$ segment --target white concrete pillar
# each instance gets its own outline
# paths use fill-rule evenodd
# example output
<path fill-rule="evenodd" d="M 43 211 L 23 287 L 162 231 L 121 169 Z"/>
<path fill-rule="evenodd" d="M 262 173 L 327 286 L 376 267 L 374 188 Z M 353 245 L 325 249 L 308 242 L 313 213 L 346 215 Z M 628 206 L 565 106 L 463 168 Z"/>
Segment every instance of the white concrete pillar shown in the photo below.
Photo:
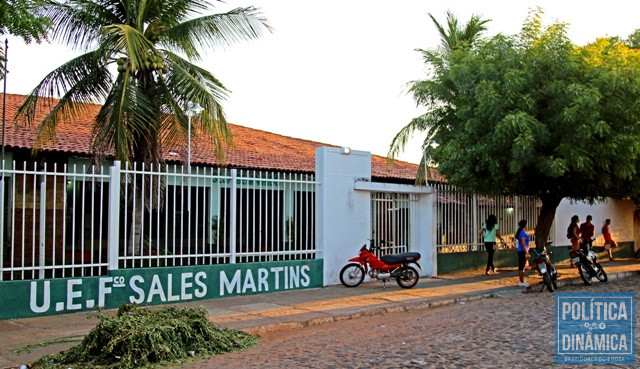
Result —
<path fill-rule="evenodd" d="M 435 233 L 436 226 L 434 214 L 434 200 L 435 196 L 431 193 L 421 193 L 418 197 L 418 202 L 415 213 L 412 217 L 412 247 L 412 251 L 420 252 L 421 256 L 420 264 L 424 272 L 420 275 L 433 277 L 437 276 L 437 264 L 436 231 Z"/>
<path fill-rule="evenodd" d="M 318 257 L 323 259 L 324 265 L 324 285 L 332 285 L 339 284 L 339 273 L 341 269 L 347 262 L 349 258 L 357 256 L 359 249 L 369 239 L 371 223 L 370 193 L 366 191 L 358 191 L 354 190 L 354 184 L 357 179 L 371 179 L 371 154 L 367 152 L 350 150 L 342 148 L 318 147 L 316 151 L 316 180 L 319 184 L 317 188 L 316 207 L 317 226 L 316 231 L 316 246 L 319 252 Z"/>

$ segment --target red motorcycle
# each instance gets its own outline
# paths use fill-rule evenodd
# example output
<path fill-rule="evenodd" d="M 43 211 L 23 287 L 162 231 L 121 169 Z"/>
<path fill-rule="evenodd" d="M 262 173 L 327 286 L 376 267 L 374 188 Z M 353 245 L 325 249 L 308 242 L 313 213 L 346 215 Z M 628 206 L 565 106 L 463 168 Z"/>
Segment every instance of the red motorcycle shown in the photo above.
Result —
<path fill-rule="evenodd" d="M 415 264 L 421 271 L 422 269 L 418 262 L 421 257 L 420 253 L 416 252 L 408 252 L 397 254 L 384 255 L 380 259 L 373 253 L 376 249 L 381 250 L 382 246 L 375 246 L 372 239 L 369 250 L 366 244 L 362 246 L 358 257 L 351 258 L 346 266 L 343 267 L 340 273 L 340 281 L 346 287 L 355 287 L 359 285 L 363 282 L 366 273 L 372 278 L 382 280 L 384 284 L 394 277 L 401 288 L 411 288 L 416 285 L 419 279 L 418 271 L 411 264 Z"/>

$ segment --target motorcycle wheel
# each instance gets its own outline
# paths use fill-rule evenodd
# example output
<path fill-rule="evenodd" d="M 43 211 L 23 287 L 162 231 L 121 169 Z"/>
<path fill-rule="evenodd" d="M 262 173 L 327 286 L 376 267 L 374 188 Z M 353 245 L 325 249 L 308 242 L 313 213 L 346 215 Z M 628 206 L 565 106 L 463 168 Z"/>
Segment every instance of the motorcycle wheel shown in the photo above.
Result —
<path fill-rule="evenodd" d="M 419 275 L 416 269 L 410 266 L 405 266 L 400 272 L 400 274 L 395 278 L 399 286 L 406 289 L 411 288 L 416 285 L 419 279 Z"/>
<path fill-rule="evenodd" d="M 541 277 L 543 277 L 543 281 L 545 286 L 547 287 L 548 291 L 553 293 L 555 290 L 553 285 L 552 284 L 551 278 L 548 272 L 547 272 Z"/>
<path fill-rule="evenodd" d="M 555 267 L 549 264 L 548 265 L 548 269 L 549 271 L 553 271 L 553 273 L 550 272 L 550 276 L 552 274 L 554 275 L 551 277 L 551 281 L 554 288 L 556 290 L 558 289 L 557 284 L 558 277 L 557 272 L 555 269 Z"/>
<path fill-rule="evenodd" d="M 606 273 L 602 267 L 599 263 L 595 263 L 595 265 L 598 269 L 598 271 L 596 274 L 596 278 L 601 282 L 606 282 L 608 281 L 608 277 Z"/>
<path fill-rule="evenodd" d="M 586 285 L 590 286 L 592 284 L 591 280 L 591 276 L 588 271 L 586 266 L 582 265 L 584 264 L 580 264 L 576 267 L 578 267 L 579 273 L 581 278 L 585 284 Z"/>
<path fill-rule="evenodd" d="M 359 285 L 363 282 L 364 278 L 365 272 L 363 268 L 360 264 L 356 263 L 349 263 L 343 267 L 340 273 L 340 280 L 342 284 L 346 287 L 355 287 Z"/>

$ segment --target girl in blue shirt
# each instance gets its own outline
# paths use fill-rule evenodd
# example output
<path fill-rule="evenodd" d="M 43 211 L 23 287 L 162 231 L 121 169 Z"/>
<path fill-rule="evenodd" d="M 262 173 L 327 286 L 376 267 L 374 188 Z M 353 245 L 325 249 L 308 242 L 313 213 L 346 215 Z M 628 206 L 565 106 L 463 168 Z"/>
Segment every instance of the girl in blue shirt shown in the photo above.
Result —
<path fill-rule="evenodd" d="M 519 227 L 514 236 L 517 240 L 518 267 L 519 282 L 517 286 L 525 287 L 529 287 L 528 283 L 524 281 L 524 270 L 527 259 L 529 259 L 529 248 L 530 238 L 525 229 L 527 221 L 523 219 L 519 223 Z"/>

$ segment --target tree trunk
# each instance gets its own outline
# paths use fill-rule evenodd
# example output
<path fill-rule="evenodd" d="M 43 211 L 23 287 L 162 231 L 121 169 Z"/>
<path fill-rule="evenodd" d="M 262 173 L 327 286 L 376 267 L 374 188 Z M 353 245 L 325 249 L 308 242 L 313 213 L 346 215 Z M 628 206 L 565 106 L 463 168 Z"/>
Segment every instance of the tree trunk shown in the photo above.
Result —
<path fill-rule="evenodd" d="M 536 240 L 536 249 L 542 249 L 549 236 L 551 226 L 554 220 L 556 210 L 562 199 L 562 197 L 555 195 L 546 195 L 540 197 L 542 205 L 537 221 L 535 230 Z"/>
<path fill-rule="evenodd" d="M 132 210 L 129 227 L 130 232 L 129 233 L 128 251 L 129 255 L 141 256 L 142 249 L 141 251 L 142 235 L 142 226 L 144 219 L 144 209 L 142 205 L 143 200 L 142 185 L 143 176 L 139 174 L 133 175 L 134 181 L 130 185 L 129 193 L 131 194 L 131 198 L 129 200 L 129 205 Z M 135 203 L 135 209 L 132 208 Z"/>
<path fill-rule="evenodd" d="M 142 224 L 144 220 L 144 210 L 141 205 L 142 197 L 140 196 L 136 196 L 136 207 L 131 225 L 130 239 L 129 250 L 130 255 L 134 255 L 138 256 L 142 255 Z"/>

